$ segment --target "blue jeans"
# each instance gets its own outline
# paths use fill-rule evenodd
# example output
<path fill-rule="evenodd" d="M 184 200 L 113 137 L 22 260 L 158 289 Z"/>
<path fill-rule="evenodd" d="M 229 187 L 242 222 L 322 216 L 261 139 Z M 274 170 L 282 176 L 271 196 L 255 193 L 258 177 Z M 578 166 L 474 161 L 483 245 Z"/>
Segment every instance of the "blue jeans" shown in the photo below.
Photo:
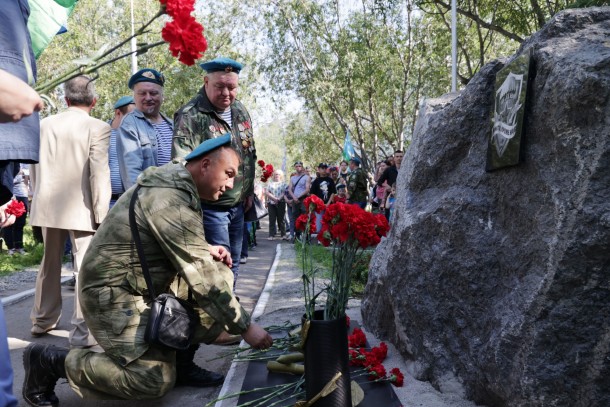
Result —
<path fill-rule="evenodd" d="M 316 219 L 316 234 L 320 232 L 322 225 L 322 220 L 325 213 L 325 210 L 320 213 L 315 213 Z"/>
<path fill-rule="evenodd" d="M 239 263 L 242 249 L 244 221 L 244 214 L 243 203 L 240 203 L 235 206 L 229 208 L 206 204 L 202 203 L 203 223 L 206 241 L 211 245 L 219 246 L 223 246 L 230 251 L 233 264 L 232 269 L 235 281 L 237 281 L 239 270 Z"/>
<path fill-rule="evenodd" d="M 248 223 L 245 223 L 243 230 L 243 236 L 241 254 L 241 258 L 247 258 L 248 256 L 249 236 L 250 231 L 249 233 L 248 226 L 247 228 Z"/>
<path fill-rule="evenodd" d="M 12 392 L 13 380 L 13 373 L 11 365 L 10 353 L 8 347 L 6 326 L 2 303 L 0 301 L 0 405 L 10 407 L 15 407 L 18 405 L 17 401 Z"/>

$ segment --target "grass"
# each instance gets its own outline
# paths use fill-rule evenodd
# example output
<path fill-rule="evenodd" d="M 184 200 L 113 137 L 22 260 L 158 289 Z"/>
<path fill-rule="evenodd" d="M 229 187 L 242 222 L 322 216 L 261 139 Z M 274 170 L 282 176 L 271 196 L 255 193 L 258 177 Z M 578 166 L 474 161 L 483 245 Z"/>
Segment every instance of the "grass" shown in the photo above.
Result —
<path fill-rule="evenodd" d="M 373 251 L 367 249 L 354 265 L 353 274 L 351 285 L 351 296 L 357 298 L 361 298 L 363 294 L 368 278 L 369 265 Z M 311 253 L 313 261 L 313 267 L 321 271 L 320 276 L 324 278 L 329 278 L 332 267 L 332 248 L 328 248 L 314 243 L 311 247 Z M 302 267 L 302 249 L 301 244 L 297 242 L 294 246 L 297 253 L 297 261 L 300 268 Z"/>
<path fill-rule="evenodd" d="M 27 254 L 21 255 L 22 254 L 9 255 L 7 254 L 8 250 L 4 241 L 2 243 L 3 245 L 0 254 L 0 276 L 4 276 L 16 272 L 32 267 L 37 267 L 41 262 L 44 250 L 42 243 L 36 243 L 33 237 L 32 229 L 30 225 L 26 225 L 24 229 L 24 248 Z"/>

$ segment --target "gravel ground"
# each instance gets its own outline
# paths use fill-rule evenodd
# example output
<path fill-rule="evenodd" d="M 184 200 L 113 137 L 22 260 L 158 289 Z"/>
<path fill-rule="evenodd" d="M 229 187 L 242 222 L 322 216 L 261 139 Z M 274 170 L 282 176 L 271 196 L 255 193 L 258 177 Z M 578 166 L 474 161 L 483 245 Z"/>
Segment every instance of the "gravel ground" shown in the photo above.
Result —
<path fill-rule="evenodd" d="M 15 272 L 5 276 L 0 276 L 0 296 L 5 296 L 5 291 L 15 291 L 25 287 L 25 289 L 33 288 L 35 283 L 38 269 L 26 269 L 19 272 Z"/>
<path fill-rule="evenodd" d="M 17 271 L 4 276 L 0 276 L 0 297 L 4 298 L 16 294 L 35 288 L 35 284 L 38 271 L 38 267 L 30 267 L 32 268 L 27 268 L 21 271 Z M 72 263 L 65 263 L 62 268 L 62 274 L 61 272 L 62 281 L 69 279 L 72 275 Z"/>

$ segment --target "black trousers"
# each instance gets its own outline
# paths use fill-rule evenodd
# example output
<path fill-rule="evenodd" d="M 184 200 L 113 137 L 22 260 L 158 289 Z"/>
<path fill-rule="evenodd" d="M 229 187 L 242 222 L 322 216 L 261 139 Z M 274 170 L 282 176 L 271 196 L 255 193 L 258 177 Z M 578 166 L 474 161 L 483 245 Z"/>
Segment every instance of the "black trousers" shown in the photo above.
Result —
<path fill-rule="evenodd" d="M 279 202 L 276 204 L 268 204 L 269 222 L 269 236 L 274 237 L 279 229 L 280 236 L 284 236 L 286 233 L 285 217 L 286 207 L 286 202 Z"/>

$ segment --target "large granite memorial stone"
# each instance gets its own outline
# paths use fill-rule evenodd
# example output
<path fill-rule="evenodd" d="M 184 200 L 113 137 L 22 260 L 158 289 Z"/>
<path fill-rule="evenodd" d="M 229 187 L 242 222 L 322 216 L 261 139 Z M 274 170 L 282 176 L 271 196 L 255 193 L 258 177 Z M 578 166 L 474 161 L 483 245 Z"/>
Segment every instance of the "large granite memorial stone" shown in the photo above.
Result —
<path fill-rule="evenodd" d="M 442 391 L 457 391 L 478 402 L 491 406 L 610 406 L 610 7 L 567 10 L 556 15 L 543 29 L 524 42 L 516 54 L 509 60 L 492 62 L 483 67 L 463 91 L 423 103 L 414 135 L 397 180 L 397 198 L 390 235 L 379 245 L 373 257 L 362 308 L 364 324 L 373 332 L 392 341 L 411 363 L 412 371 L 419 379 L 429 380 Z M 522 155 L 520 164 L 491 172 L 485 172 L 494 101 L 495 74 L 510 61 L 527 52 L 531 52 L 529 84 L 522 133 Z"/>

